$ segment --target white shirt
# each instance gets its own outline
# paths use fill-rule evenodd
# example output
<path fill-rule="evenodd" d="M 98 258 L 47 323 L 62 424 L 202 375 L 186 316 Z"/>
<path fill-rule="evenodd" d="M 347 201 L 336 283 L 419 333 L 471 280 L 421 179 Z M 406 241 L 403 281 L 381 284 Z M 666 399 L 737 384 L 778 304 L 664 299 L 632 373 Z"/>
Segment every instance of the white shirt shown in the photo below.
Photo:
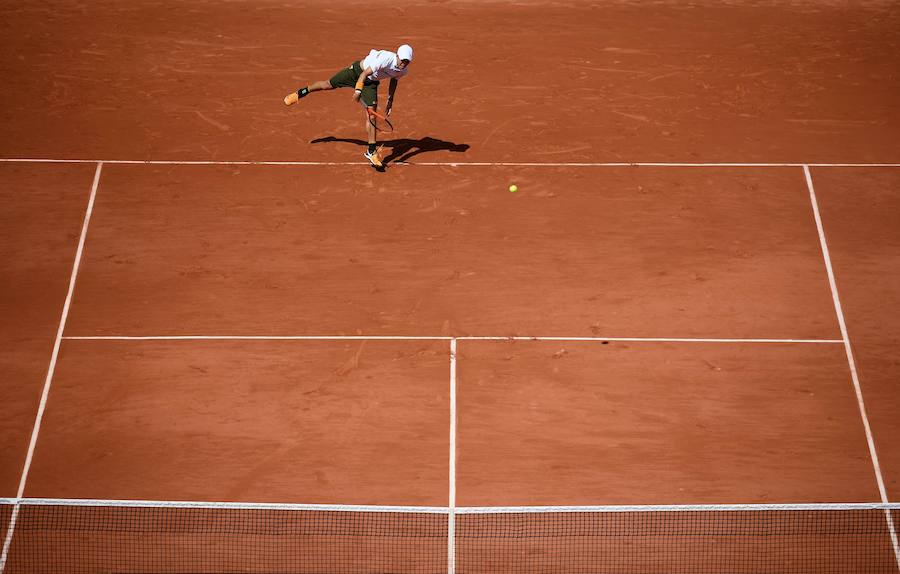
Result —
<path fill-rule="evenodd" d="M 371 50 L 369 54 L 363 61 L 362 65 L 363 69 L 370 68 L 373 72 L 368 76 L 368 80 L 379 81 L 389 78 L 400 78 L 404 76 L 408 73 L 408 67 L 403 69 L 397 68 L 398 58 L 396 53 L 384 50 Z"/>

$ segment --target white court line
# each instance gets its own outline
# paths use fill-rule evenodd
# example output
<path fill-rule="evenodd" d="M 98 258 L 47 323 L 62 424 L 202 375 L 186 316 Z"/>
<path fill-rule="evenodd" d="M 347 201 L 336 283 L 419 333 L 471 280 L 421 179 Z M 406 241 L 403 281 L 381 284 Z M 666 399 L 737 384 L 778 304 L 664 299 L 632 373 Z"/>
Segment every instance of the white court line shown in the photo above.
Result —
<path fill-rule="evenodd" d="M 804 164 L 803 168 L 820 242 L 835 310 L 841 331 L 851 377 L 857 399 L 859 412 L 861 417 L 878 488 L 882 502 L 888 504 L 888 499 L 870 424 L 868 418 L 850 341 L 836 283 L 827 242 L 809 167 Z M 894 552 L 898 567 L 900 570 L 900 545 L 895 527 L 889 510 L 885 510 L 886 517 Z"/>
<path fill-rule="evenodd" d="M 813 344 L 828 344 L 841 343 L 841 340 L 825 339 L 790 339 L 758 338 L 676 338 L 654 337 L 565 337 L 543 336 L 467 336 L 456 338 L 460 340 L 489 340 L 534 341 L 569 341 L 604 342 L 608 341 L 621 342 L 662 342 L 685 343 L 784 343 Z"/>
<path fill-rule="evenodd" d="M 456 498 L 456 447 L 457 425 L 457 339 L 451 339 L 450 344 L 450 430 L 449 453 L 449 482 L 448 509 L 448 574 L 455 574 L 455 520 Z"/>
<path fill-rule="evenodd" d="M 795 163 L 773 162 L 751 163 L 729 162 L 688 163 L 670 162 L 415 162 L 392 162 L 391 165 L 419 166 L 475 167 L 695 167 L 800 167 L 804 166 L 819 167 L 900 167 L 900 163 Z M 290 166 L 348 166 L 353 165 L 370 166 L 368 162 L 283 161 L 244 161 L 240 160 L 228 161 L 202 160 L 106 160 L 72 159 L 16 158 L 0 158 L 0 162 L 15 163 L 93 163 L 139 165 L 247 165 Z"/>
<path fill-rule="evenodd" d="M 23 496 L 43 416 L 46 408 L 49 392 L 54 374 L 68 314 L 70 308 L 90 220 L 103 166 L 103 162 L 98 162 L 96 168 L 88 203 L 84 218 L 65 300 L 40 400 L 39 406 L 29 444 L 16 496 L 20 500 Z M 0 557 L 0 574 L 4 571 L 18 515 L 18 505 L 14 507 Z"/>
<path fill-rule="evenodd" d="M 193 335 L 180 335 L 176 336 L 66 336 L 65 340 L 130 341 L 145 341 L 164 340 L 179 341 L 202 340 L 235 340 L 262 341 L 271 340 L 275 341 L 286 340 L 448 340 L 453 340 L 451 336 L 380 336 L 376 335 L 368 336 L 363 335 L 341 336 L 319 336 L 315 335 L 307 336 L 251 336 L 231 335 L 215 336 Z"/>
<path fill-rule="evenodd" d="M 844 344 L 843 339 L 786 339 L 736 338 L 677 338 L 601 337 L 508 336 L 375 336 L 358 335 L 350 336 L 222 336 L 181 335 L 177 336 L 65 336 L 64 340 L 101 341 L 187 341 L 200 340 L 273 341 L 296 340 L 423 340 L 441 340 L 452 341 L 456 340 L 485 341 L 558 341 L 589 342 L 662 342 L 685 343 L 755 343 L 778 344 Z"/>

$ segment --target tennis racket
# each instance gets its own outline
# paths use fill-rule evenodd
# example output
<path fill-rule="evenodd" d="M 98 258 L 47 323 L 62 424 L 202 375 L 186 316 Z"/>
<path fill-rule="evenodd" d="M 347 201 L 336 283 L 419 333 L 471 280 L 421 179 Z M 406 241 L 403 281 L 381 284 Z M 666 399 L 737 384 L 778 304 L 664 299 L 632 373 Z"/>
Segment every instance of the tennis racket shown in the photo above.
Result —
<path fill-rule="evenodd" d="M 386 116 L 378 112 L 371 108 L 367 107 L 366 108 L 369 121 L 377 131 L 386 132 L 393 132 L 394 130 L 393 124 L 388 120 Z"/>

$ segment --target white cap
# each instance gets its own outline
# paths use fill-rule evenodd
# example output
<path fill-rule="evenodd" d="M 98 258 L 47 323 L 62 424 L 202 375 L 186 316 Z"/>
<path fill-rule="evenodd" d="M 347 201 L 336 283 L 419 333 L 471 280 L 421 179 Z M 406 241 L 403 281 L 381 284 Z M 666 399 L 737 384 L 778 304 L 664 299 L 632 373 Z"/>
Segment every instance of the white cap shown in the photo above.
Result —
<path fill-rule="evenodd" d="M 413 59 L 413 50 L 411 46 L 404 44 L 399 47 L 397 53 L 400 60 L 408 60 L 411 62 Z"/>

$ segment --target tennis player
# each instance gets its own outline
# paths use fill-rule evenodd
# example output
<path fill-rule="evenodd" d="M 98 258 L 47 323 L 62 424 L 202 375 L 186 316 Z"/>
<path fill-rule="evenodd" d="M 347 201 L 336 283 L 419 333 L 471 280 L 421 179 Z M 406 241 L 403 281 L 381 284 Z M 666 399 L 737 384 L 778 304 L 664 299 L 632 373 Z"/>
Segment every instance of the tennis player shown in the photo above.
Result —
<path fill-rule="evenodd" d="M 396 53 L 385 50 L 371 50 L 367 56 L 336 73 L 330 80 L 317 81 L 286 96 L 283 101 L 289 107 L 312 92 L 347 87 L 354 87 L 353 101 L 357 102 L 361 100 L 366 107 L 377 111 L 377 92 L 380 81 L 390 78 L 385 114 L 390 115 L 399 78 L 404 77 L 408 72 L 408 67 L 413 59 L 413 48 L 405 44 L 399 47 Z M 366 125 L 368 140 L 368 148 L 364 155 L 377 168 L 383 167 L 383 160 L 377 145 L 377 133 L 374 125 L 366 116 Z"/>

